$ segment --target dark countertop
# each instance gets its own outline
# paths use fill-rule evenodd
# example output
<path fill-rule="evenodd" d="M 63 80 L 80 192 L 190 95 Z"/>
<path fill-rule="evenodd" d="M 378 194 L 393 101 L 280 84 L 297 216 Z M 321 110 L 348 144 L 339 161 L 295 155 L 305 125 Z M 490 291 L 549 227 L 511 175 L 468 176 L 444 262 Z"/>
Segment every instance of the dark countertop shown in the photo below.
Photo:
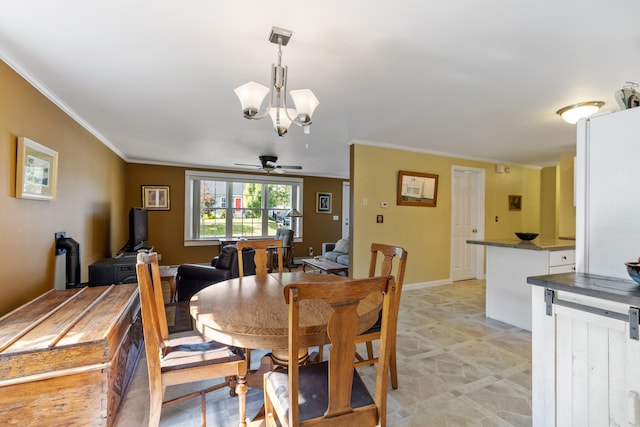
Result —
<path fill-rule="evenodd" d="M 565 291 L 573 293 L 636 306 L 640 306 L 640 285 L 631 280 L 625 280 L 617 278 L 579 273 L 563 273 L 538 276 L 532 276 L 527 278 L 527 283 L 533 285 L 561 291 Z"/>
<path fill-rule="evenodd" d="M 512 248 L 530 250 L 536 250 L 540 251 L 545 250 L 550 250 L 550 251 L 575 249 L 575 241 L 562 239 L 547 239 L 537 238 L 532 241 L 524 241 L 517 239 L 506 239 L 484 240 L 467 240 L 466 243 L 471 244 Z"/>

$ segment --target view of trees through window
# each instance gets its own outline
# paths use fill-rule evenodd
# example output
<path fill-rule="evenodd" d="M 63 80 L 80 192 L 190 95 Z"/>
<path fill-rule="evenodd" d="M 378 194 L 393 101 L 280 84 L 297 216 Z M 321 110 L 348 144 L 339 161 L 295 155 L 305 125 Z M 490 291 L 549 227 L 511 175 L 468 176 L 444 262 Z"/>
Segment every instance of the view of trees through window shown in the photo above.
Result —
<path fill-rule="evenodd" d="M 192 211 L 187 213 L 192 222 L 189 235 L 185 237 L 189 240 L 212 239 L 234 237 L 266 237 L 275 235 L 277 228 L 284 227 L 293 228 L 297 235 L 298 218 L 287 217 L 287 213 L 294 207 L 298 209 L 298 202 L 301 198 L 301 180 L 288 178 L 276 179 L 272 178 L 242 182 L 237 175 L 231 175 L 227 178 L 222 174 L 216 174 L 215 179 L 193 176 L 187 178 L 191 188 L 189 197 L 192 198 L 186 206 L 191 206 Z"/>

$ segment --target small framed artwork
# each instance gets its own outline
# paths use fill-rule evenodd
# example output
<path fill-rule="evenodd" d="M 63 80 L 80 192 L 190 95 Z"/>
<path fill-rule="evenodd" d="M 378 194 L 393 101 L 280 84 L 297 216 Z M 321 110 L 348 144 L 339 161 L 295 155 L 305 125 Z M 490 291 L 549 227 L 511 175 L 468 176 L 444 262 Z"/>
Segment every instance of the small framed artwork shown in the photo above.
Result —
<path fill-rule="evenodd" d="M 508 200 L 509 210 L 512 211 L 521 211 L 522 203 L 522 196 L 520 195 L 510 195 L 508 196 Z"/>
<path fill-rule="evenodd" d="M 169 186 L 146 186 L 142 185 L 142 202 L 143 207 L 149 210 L 170 210 L 170 190 Z"/>
<path fill-rule="evenodd" d="M 316 192 L 316 213 L 332 213 L 332 193 Z"/>
<path fill-rule="evenodd" d="M 16 184 L 16 197 L 25 199 L 48 200 L 55 200 L 56 196 L 58 157 L 57 152 L 25 137 L 19 137 L 17 147 Z"/>
<path fill-rule="evenodd" d="M 416 206 L 435 207 L 437 202 L 438 175 L 425 173 L 402 171 L 398 172 L 397 195 L 397 205 Z"/>

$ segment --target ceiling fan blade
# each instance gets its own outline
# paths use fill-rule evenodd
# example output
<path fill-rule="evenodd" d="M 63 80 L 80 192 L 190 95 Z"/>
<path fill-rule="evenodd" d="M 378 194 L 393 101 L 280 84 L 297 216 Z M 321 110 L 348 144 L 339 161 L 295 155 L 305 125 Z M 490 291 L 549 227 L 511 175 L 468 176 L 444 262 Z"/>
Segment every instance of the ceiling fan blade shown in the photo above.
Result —
<path fill-rule="evenodd" d="M 236 163 L 234 163 L 234 165 L 241 166 L 247 166 L 260 168 L 263 166 L 252 164 Z"/>
<path fill-rule="evenodd" d="M 301 170 L 302 168 L 302 166 L 290 166 L 292 165 L 287 166 L 281 165 L 283 166 L 277 166 L 284 169 L 286 169 Z"/>

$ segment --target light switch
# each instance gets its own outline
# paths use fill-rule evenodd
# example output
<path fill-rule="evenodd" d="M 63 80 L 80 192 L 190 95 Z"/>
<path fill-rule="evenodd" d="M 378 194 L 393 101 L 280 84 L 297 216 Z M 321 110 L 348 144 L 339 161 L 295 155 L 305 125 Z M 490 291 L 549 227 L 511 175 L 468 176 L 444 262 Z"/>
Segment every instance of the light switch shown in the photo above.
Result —
<path fill-rule="evenodd" d="M 383 208 L 387 208 L 388 206 L 388 202 L 382 201 L 384 202 L 380 202 L 380 207 Z"/>

